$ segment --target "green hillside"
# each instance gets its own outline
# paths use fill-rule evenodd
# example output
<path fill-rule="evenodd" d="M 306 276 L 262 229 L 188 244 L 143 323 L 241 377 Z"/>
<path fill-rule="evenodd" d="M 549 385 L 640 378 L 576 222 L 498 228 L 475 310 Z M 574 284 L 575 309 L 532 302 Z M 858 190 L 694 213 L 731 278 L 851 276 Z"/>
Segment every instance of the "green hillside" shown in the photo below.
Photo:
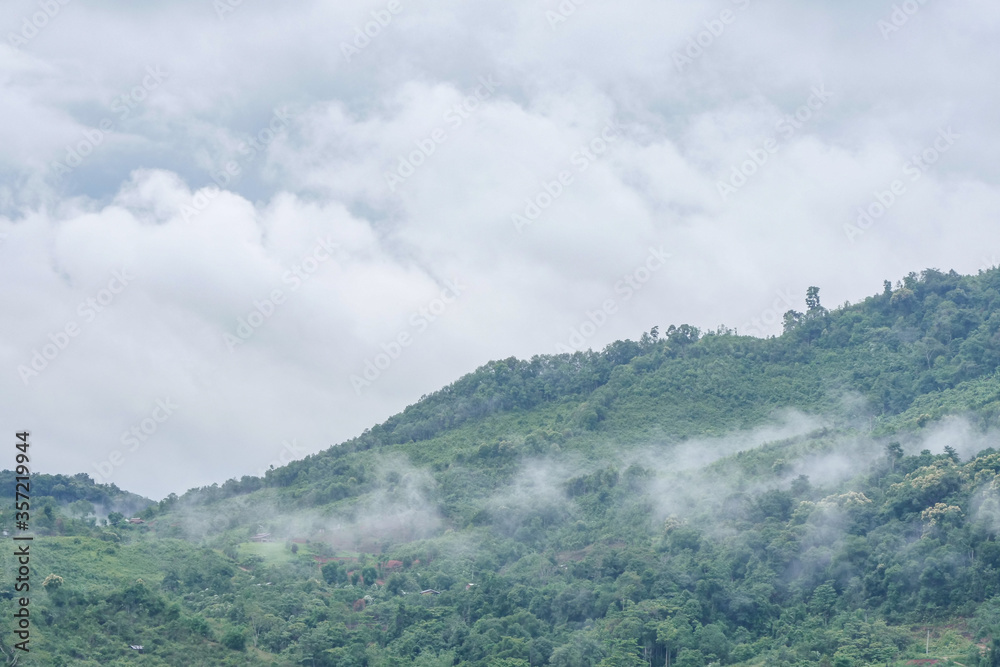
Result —
<path fill-rule="evenodd" d="M 153 503 L 93 484 L 84 476 L 46 480 L 49 512 L 33 543 L 32 652 L 17 664 L 60 665 L 577 666 L 853 665 L 921 664 L 1000 665 L 1000 456 L 996 435 L 1000 404 L 1000 268 L 969 277 L 931 270 L 909 276 L 860 303 L 827 310 L 811 287 L 803 311 L 786 313 L 784 335 L 765 339 L 671 325 L 593 352 L 493 361 L 347 442 L 265 474 L 194 490 Z M 11 656 L 13 590 L 0 597 L 0 649 Z M 4 557 L 5 583 L 15 565 L 10 548 Z M 135 511 L 143 524 L 121 521 Z"/>

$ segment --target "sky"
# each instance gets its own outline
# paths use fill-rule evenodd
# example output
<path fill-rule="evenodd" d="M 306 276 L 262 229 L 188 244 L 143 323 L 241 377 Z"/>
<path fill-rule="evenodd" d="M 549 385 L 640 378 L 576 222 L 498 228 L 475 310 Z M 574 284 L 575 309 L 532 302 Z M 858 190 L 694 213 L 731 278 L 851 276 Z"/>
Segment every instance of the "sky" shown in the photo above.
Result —
<path fill-rule="evenodd" d="M 671 324 L 736 328 L 741 335 L 776 336 L 784 311 L 803 308 L 807 286 L 819 286 L 823 306 L 835 307 L 882 291 L 882 283 L 928 268 L 971 273 L 999 264 L 1000 128 L 995 119 L 1000 90 L 1000 5 L 994 2 L 729 0 L 694 4 L 628 0 L 512 0 L 504 3 L 379 1 L 180 0 L 153 5 L 91 0 L 9 0 L 0 14 L 0 429 L 31 431 L 33 471 L 91 476 L 152 498 L 263 471 L 346 440 L 490 360 L 592 348 Z"/>

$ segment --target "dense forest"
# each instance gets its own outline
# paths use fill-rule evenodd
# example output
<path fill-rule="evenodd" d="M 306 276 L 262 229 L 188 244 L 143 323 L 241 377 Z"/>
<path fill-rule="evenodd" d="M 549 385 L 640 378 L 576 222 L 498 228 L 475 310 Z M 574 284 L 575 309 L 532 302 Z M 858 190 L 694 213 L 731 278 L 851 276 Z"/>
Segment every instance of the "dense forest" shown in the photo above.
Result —
<path fill-rule="evenodd" d="M 932 270 L 907 276 L 860 303 L 825 309 L 816 288 L 808 289 L 802 310 L 785 313 L 783 335 L 760 340 L 726 327 L 704 332 L 688 325 L 660 327 L 597 351 L 491 362 L 348 441 L 266 473 L 151 501 L 80 476 L 35 475 L 31 651 L 17 665 L 224 665 L 573 667 L 848 666 L 919 664 L 1000 666 L 1000 442 L 1000 268 L 969 276 Z M 0 606 L 0 652 L 12 658 L 15 556 L 5 548 Z M 13 497 L 0 510 L 2 528 L 12 531 Z"/>

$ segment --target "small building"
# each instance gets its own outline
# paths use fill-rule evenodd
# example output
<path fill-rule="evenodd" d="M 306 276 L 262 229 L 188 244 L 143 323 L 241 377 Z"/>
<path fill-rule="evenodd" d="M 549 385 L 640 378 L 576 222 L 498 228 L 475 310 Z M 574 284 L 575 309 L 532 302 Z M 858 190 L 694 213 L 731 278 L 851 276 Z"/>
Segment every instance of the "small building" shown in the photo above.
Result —
<path fill-rule="evenodd" d="M 271 542 L 271 533 L 259 533 L 251 537 L 251 542 L 262 543 L 266 543 Z"/>
<path fill-rule="evenodd" d="M 144 520 L 140 518 L 134 517 L 135 518 L 130 518 L 127 520 L 129 524 L 144 524 L 145 522 Z"/>
<path fill-rule="evenodd" d="M 439 591 L 432 589 L 421 590 L 421 595 L 439 595 L 440 593 Z"/>
<path fill-rule="evenodd" d="M 130 649 L 138 651 L 139 653 L 143 653 L 143 646 L 141 645 L 129 645 Z"/>

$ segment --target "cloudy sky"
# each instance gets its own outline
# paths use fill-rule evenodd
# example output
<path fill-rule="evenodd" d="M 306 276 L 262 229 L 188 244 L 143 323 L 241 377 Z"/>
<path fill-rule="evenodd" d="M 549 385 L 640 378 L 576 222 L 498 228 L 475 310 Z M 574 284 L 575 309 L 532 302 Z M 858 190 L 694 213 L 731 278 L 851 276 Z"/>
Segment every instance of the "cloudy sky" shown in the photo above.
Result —
<path fill-rule="evenodd" d="M 153 497 L 260 471 L 349 438 L 489 360 L 593 347 L 670 324 L 727 325 L 754 336 L 779 333 L 780 312 L 802 308 L 806 287 L 817 284 L 828 308 L 881 291 L 882 283 L 928 267 L 974 273 L 1000 256 L 1000 126 L 996 122 L 1000 60 L 1000 6 L 995 2 L 728 1 L 681 3 L 640 0 L 511 0 L 503 3 L 368 1 L 179 0 L 154 6 L 96 0 L 8 0 L 0 10 L 0 420 L 5 430 L 31 429 L 35 470 L 89 475 Z"/>

